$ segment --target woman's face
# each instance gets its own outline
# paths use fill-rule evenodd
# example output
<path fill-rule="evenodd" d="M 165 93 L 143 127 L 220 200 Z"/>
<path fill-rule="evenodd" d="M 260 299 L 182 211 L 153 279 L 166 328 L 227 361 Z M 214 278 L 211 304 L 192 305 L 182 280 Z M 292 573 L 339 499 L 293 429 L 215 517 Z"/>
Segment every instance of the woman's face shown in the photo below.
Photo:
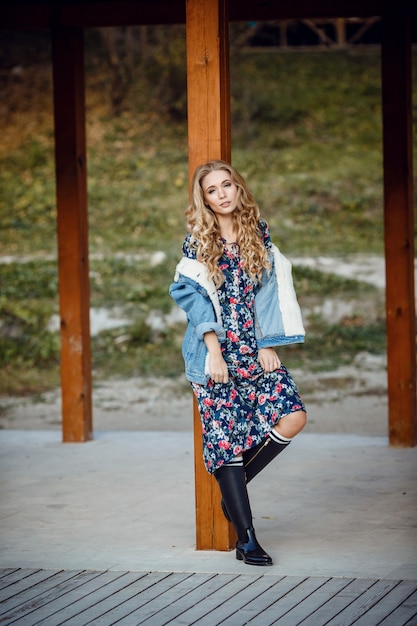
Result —
<path fill-rule="evenodd" d="M 201 182 L 203 192 L 204 202 L 219 218 L 231 215 L 235 210 L 237 205 L 238 189 L 236 185 L 231 179 L 229 173 L 225 170 L 215 170 L 206 175 Z"/>

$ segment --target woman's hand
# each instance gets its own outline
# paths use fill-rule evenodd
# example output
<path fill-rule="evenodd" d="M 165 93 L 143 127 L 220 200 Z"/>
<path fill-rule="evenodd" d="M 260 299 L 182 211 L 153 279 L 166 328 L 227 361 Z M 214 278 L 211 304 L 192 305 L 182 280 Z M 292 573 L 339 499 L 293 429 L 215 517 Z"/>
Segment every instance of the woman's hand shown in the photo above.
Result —
<path fill-rule="evenodd" d="M 258 352 L 258 356 L 260 364 L 264 371 L 268 373 L 280 368 L 281 366 L 281 362 L 273 347 L 269 348 L 261 348 Z"/>
<path fill-rule="evenodd" d="M 213 330 L 204 334 L 204 340 L 209 353 L 209 364 L 210 378 L 216 383 L 227 383 L 229 379 L 228 369 L 223 357 L 217 335 Z"/>
<path fill-rule="evenodd" d="M 214 383 L 228 383 L 229 379 L 228 369 L 223 357 L 221 354 L 215 354 L 209 353 L 209 364 L 210 376 Z"/>

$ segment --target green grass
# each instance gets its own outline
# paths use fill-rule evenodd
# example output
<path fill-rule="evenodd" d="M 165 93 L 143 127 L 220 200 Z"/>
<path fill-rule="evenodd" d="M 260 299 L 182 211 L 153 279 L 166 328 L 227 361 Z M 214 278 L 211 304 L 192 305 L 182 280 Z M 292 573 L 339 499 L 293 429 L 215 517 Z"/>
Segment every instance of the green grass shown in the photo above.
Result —
<path fill-rule="evenodd" d="M 153 330 L 148 320 L 155 312 L 168 313 L 173 305 L 167 291 L 172 277 L 174 259 L 167 259 L 155 267 L 150 267 L 146 259 L 110 258 L 91 261 L 90 273 L 91 301 L 93 307 L 114 307 L 122 310 L 124 318 L 131 320 L 128 325 L 102 332 L 92 339 L 92 356 L 94 376 L 98 379 L 114 376 L 160 375 L 175 376 L 183 372 L 183 364 L 180 347 L 185 328 L 182 323 L 160 330 Z M 5 285 L 0 302 L 0 317 L 3 331 L 0 336 L 0 384 L 3 393 L 37 393 L 58 384 L 59 348 L 58 335 L 46 329 L 53 314 L 58 314 L 57 290 L 58 284 L 56 263 L 39 260 L 35 262 L 0 264 L 0 284 Z M 383 319 L 373 320 L 355 316 L 345 319 L 341 325 L 330 325 L 317 315 L 310 318 L 306 345 L 283 348 L 282 354 L 293 366 L 326 369 L 351 362 L 358 350 L 382 354 L 385 349 L 385 333 Z M 382 298 L 379 290 L 367 284 L 299 266 L 294 266 L 294 280 L 301 307 L 307 309 L 319 304 L 326 298 L 362 300 L 371 298 L 378 301 Z"/>
<path fill-rule="evenodd" d="M 286 251 L 312 254 L 339 254 L 362 251 L 383 253 L 382 174 L 382 139 L 379 52 L 373 50 L 362 54 L 347 51 L 330 53 L 321 51 L 302 53 L 249 53 L 240 56 L 232 68 L 232 76 L 235 80 L 236 136 L 234 155 L 235 164 L 248 175 L 248 179 L 273 231 Z"/>
<path fill-rule="evenodd" d="M 381 146 L 380 61 L 378 50 L 362 52 L 233 52 L 231 69 L 232 83 L 233 162 L 246 177 L 271 228 L 272 237 L 286 255 L 340 256 L 361 252 L 383 253 L 382 159 Z M 93 364 L 95 377 L 162 374 L 175 375 L 183 371 L 180 349 L 183 326 L 153 332 L 146 321 L 155 309 L 167 313 L 172 305 L 167 292 L 185 231 L 184 214 L 188 197 L 188 176 L 186 122 L 181 117 L 181 94 L 177 94 L 176 120 L 169 119 L 167 111 L 155 113 L 153 101 L 146 102 L 147 87 L 138 69 L 121 115 L 114 118 L 106 107 L 109 81 L 100 58 L 89 51 L 87 62 L 87 103 L 89 233 L 92 307 L 119 307 L 132 322 L 130 326 L 101 333 L 93 339 Z M 58 312 L 56 263 L 47 259 L 56 257 L 56 222 L 52 119 L 47 114 L 49 96 L 42 77 L 45 102 L 37 89 L 36 110 L 27 109 L 26 118 L 10 115 L 12 149 L 0 151 L 0 231 L 2 255 L 33 256 L 31 262 L 0 265 L 0 387 L 4 393 L 37 392 L 58 383 L 59 350 L 57 336 L 45 328 L 51 315 Z M 353 316 L 334 326 L 316 316 L 309 319 L 306 345 L 284 349 L 293 365 L 327 369 L 351 362 L 358 351 L 385 352 L 385 332 L 380 292 L 367 285 L 295 267 L 295 282 L 302 308 L 310 308 L 326 298 L 375 299 L 377 314 L 373 317 Z M 155 267 L 150 264 L 149 254 L 163 250 L 166 259 Z"/>

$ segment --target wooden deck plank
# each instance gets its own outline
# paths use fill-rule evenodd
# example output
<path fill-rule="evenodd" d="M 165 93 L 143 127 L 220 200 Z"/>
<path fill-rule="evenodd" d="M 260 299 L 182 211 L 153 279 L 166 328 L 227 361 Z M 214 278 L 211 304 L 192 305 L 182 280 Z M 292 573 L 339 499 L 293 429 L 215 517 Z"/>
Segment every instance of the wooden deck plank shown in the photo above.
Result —
<path fill-rule="evenodd" d="M 215 577 L 217 574 L 209 573 L 196 573 L 180 582 L 172 588 L 166 590 L 163 595 L 162 602 L 147 604 L 138 609 L 129 615 L 129 624 L 151 624 L 155 626 L 160 623 L 164 624 L 172 618 L 176 616 L 182 611 L 178 609 L 180 602 L 187 598 L 189 594 Z M 165 617 L 161 623 L 159 615 L 162 611 Z M 166 617 L 168 612 L 169 617 Z"/>
<path fill-rule="evenodd" d="M 281 577 L 256 572 L 238 574 L 149 572 L 71 571 L 2 568 L 0 572 L 0 580 L 12 583 L 2 590 L 7 596 L 0 604 L 0 623 L 24 626 L 56 626 L 60 624 L 83 626 L 137 625 L 160 626 L 170 624 L 189 626 L 197 623 L 201 626 L 240 626 L 244 624 L 315 626 L 322 624 L 337 626 L 414 626 L 417 622 L 417 581 L 408 580 L 404 581 L 315 577 Z"/>
<path fill-rule="evenodd" d="M 131 596 L 126 592 L 125 597 L 120 595 L 116 598 L 108 598 L 108 610 L 94 620 L 94 626 L 107 626 L 110 624 L 119 623 L 120 620 L 130 615 L 137 607 L 139 602 L 142 602 L 144 592 L 154 587 L 164 579 L 173 576 L 168 572 L 147 572 L 145 577 L 140 582 L 139 589 L 136 589 L 135 594 Z M 112 601 L 117 599 L 117 603 Z"/>
<path fill-rule="evenodd" d="M 382 621 L 380 622 L 380 626 L 412 626 L 417 624 L 417 590 L 411 595 L 404 602 Z"/>
<path fill-rule="evenodd" d="M 204 624 L 207 618 L 211 624 L 216 623 L 216 615 L 220 613 L 222 624 L 227 613 L 236 613 L 238 607 L 244 602 L 249 601 L 258 596 L 275 584 L 276 580 L 261 576 L 255 580 L 242 582 L 242 576 L 229 576 L 225 574 L 217 575 L 218 580 L 216 585 L 216 589 L 212 589 L 210 594 L 205 593 L 205 587 L 199 590 L 199 606 L 202 610 L 198 619 L 198 624 Z M 192 610 L 193 606 L 197 604 L 190 595 L 195 595 L 189 593 L 187 597 L 182 597 L 179 602 L 171 605 L 148 621 L 142 623 L 151 626 L 162 626 L 172 619 L 176 623 L 194 623 L 197 619 Z M 191 612 L 184 612 L 191 608 Z M 225 593 L 227 598 L 225 602 Z"/>
<path fill-rule="evenodd" d="M 190 624 L 195 622 L 197 617 L 193 611 L 194 607 L 203 607 L 203 614 L 211 611 L 217 606 L 218 602 L 216 599 L 220 590 L 238 577 L 236 574 L 216 574 L 207 581 L 191 591 L 183 593 L 173 602 L 164 608 L 156 614 L 154 614 L 144 621 L 139 622 L 144 625 L 157 626 L 161 626 L 174 620 L 174 624 Z"/>
<path fill-rule="evenodd" d="M 0 588 L 1 588 L 4 577 L 5 578 L 19 571 L 19 568 L 5 568 L 1 570 L 0 571 Z"/>
<path fill-rule="evenodd" d="M 332 578 L 314 591 L 304 599 L 297 603 L 287 612 L 283 618 L 285 622 L 285 626 L 297 626 L 307 618 L 314 616 L 315 625 L 319 624 L 314 613 L 319 610 L 327 601 L 335 596 L 341 591 L 347 587 L 352 580 L 347 578 Z"/>
<path fill-rule="evenodd" d="M 268 576 L 264 576 L 265 581 L 263 591 L 260 587 L 260 583 L 254 580 L 251 575 L 243 575 L 235 580 L 236 592 L 231 585 L 226 590 L 228 594 L 218 608 L 203 617 L 199 621 L 199 626 L 211 626 L 218 623 L 238 624 L 243 623 L 243 617 L 246 611 L 246 604 L 251 600 L 257 603 L 258 614 L 260 613 L 259 606 L 262 610 L 260 620 L 263 626 L 273 623 L 277 617 L 277 613 L 276 609 L 269 611 L 271 604 L 271 592 L 275 597 L 280 595 L 279 588 L 279 582 Z M 287 595 L 294 592 L 308 582 L 308 578 L 298 585 L 293 586 L 289 592 L 286 584 L 286 593 L 281 594 L 281 602 L 285 602 Z M 249 580 L 246 583 L 243 579 L 249 576 Z M 316 583 L 309 583 L 313 585 Z"/>
<path fill-rule="evenodd" d="M 321 623 L 326 624 L 337 615 L 346 607 L 350 605 L 357 597 L 361 595 L 377 582 L 376 580 L 368 579 L 354 579 L 353 581 L 334 596 L 330 598 L 320 608 L 316 610 L 314 614 L 302 621 L 302 626 L 316 626 Z"/>
<path fill-rule="evenodd" d="M 269 578 L 266 582 L 263 582 L 264 576 L 255 574 L 241 574 L 222 587 L 213 595 L 206 599 L 201 603 L 200 610 L 201 615 L 198 620 L 199 626 L 204 626 L 208 624 L 211 626 L 225 620 L 231 614 L 235 613 L 242 604 L 242 592 L 248 600 L 256 593 L 255 586 L 259 591 L 259 584 L 265 589 L 274 584 L 274 578 Z"/>
<path fill-rule="evenodd" d="M 405 607 L 407 599 L 416 591 L 417 581 L 400 581 L 398 585 L 391 590 L 391 591 L 381 598 L 379 602 L 373 607 L 371 612 L 369 612 L 355 622 L 355 626 L 376 626 L 380 624 L 382 620 L 394 612 L 397 608 L 401 606 Z M 407 622 L 407 618 L 404 622 L 397 621 L 395 622 L 396 626 Z M 414 617 L 413 613 L 408 617 Z"/>
<path fill-rule="evenodd" d="M 264 607 L 264 609 L 258 618 L 262 626 L 269 626 L 276 623 L 284 616 L 283 623 L 285 623 L 285 615 L 295 606 L 306 598 L 307 598 L 315 591 L 325 584 L 331 578 L 319 577 L 307 578 L 301 583 L 292 589 L 277 601 L 270 605 Z"/>
<path fill-rule="evenodd" d="M 209 584 L 205 596 L 204 593 L 205 589 L 202 589 L 202 596 L 201 600 L 182 612 L 180 616 L 176 619 L 176 623 L 181 624 L 191 624 L 200 623 L 201 618 L 215 610 L 224 600 L 224 587 L 231 584 L 239 575 L 235 574 L 231 575 L 222 574 L 218 574 L 215 579 L 212 579 Z"/>
<path fill-rule="evenodd" d="M 56 571 L 40 570 L 30 577 L 26 576 L 20 581 L 18 581 L 12 586 L 3 590 L 2 598 L 0 596 L 0 615 L 7 610 L 12 609 L 46 592 L 51 589 L 55 589 L 59 584 L 75 576 L 78 572 L 68 571 Z"/>
<path fill-rule="evenodd" d="M 338 614 L 335 618 L 328 622 L 327 626 L 349 626 L 365 614 L 383 597 L 398 584 L 398 581 L 386 580 L 379 580 Z"/>
<path fill-rule="evenodd" d="M 97 619 L 107 615 L 110 610 L 115 606 L 119 606 L 128 600 L 139 596 L 141 582 L 146 576 L 146 572 L 128 572 L 128 575 L 118 579 L 117 584 L 112 584 L 98 589 L 87 597 L 83 598 L 76 606 L 65 610 L 61 614 L 66 626 L 85 624 L 97 623 Z M 51 619 L 49 626 L 56 626 L 56 622 Z M 107 621 L 108 624 L 113 622 Z"/>
<path fill-rule="evenodd" d="M 119 603 L 117 596 L 119 591 L 125 590 L 146 575 L 146 573 L 128 572 L 108 572 L 109 578 L 97 577 L 85 584 L 81 585 L 54 601 L 52 605 L 49 603 L 40 607 L 30 615 L 32 625 L 40 623 L 44 626 L 54 626 L 62 622 L 70 623 L 75 617 L 78 623 L 88 623 L 91 615 L 91 620 L 107 610 L 100 607 L 101 602 Z M 131 595 L 136 594 L 133 589 Z"/>
<path fill-rule="evenodd" d="M 19 568 L 1 578 L 0 583 L 0 602 L 7 597 L 9 593 L 16 593 L 16 588 L 24 589 L 25 585 L 30 586 L 37 582 L 34 576 L 37 575 L 39 579 L 44 579 L 53 575 L 54 572 L 47 572 L 44 570 L 23 570 Z M 7 590 L 7 588 L 13 586 L 13 588 Z"/>
<path fill-rule="evenodd" d="M 236 594 L 236 586 L 230 586 L 223 590 L 224 584 L 219 591 L 203 599 L 201 602 L 182 614 L 178 621 L 181 624 L 187 624 L 202 623 L 202 619 L 208 616 L 215 617 L 215 612 L 224 614 L 225 619 L 222 618 L 222 625 L 229 624 L 230 617 L 226 617 L 226 611 L 223 606 Z M 264 581 L 260 578 L 250 587 L 251 595 L 268 593 L 280 582 L 281 578 L 272 577 Z M 245 598 L 246 603 L 245 610 L 256 600 L 256 596 L 251 600 Z M 249 610 L 245 614 L 245 618 L 241 623 L 246 623 L 252 616 Z M 238 576 L 233 583 L 241 588 L 241 576 Z M 259 588 L 261 584 L 263 589 Z M 224 595 L 226 591 L 228 595 Z"/>
<path fill-rule="evenodd" d="M 178 593 L 177 588 L 182 582 L 195 575 L 186 571 L 181 573 L 172 573 L 168 576 L 147 589 L 137 597 L 130 599 L 126 604 L 125 608 L 129 611 L 126 616 L 117 622 L 118 626 L 130 626 L 134 623 L 132 615 L 136 614 L 135 619 L 142 610 L 146 605 L 154 606 L 158 605 L 160 607 L 165 605 L 166 600 L 169 600 L 169 595 L 173 593 Z"/>
<path fill-rule="evenodd" d="M 37 609 L 45 604 L 54 602 L 60 597 L 65 594 L 73 592 L 76 587 L 87 583 L 94 578 L 105 576 L 106 572 L 102 572 L 84 571 L 80 572 L 72 571 L 63 571 L 31 588 L 6 602 L 7 614 L 6 616 L 9 621 L 12 618 L 21 620 L 27 615 L 32 613 Z M 33 624 L 33 617 L 31 617 L 32 622 Z"/>
<path fill-rule="evenodd" d="M 274 579 L 274 584 L 264 591 L 261 596 L 255 597 L 249 602 L 247 602 L 238 610 L 237 615 L 241 623 L 246 623 L 258 617 L 260 612 L 264 611 L 268 607 L 277 602 L 289 592 L 306 580 L 307 578 L 293 576 Z M 235 615 L 231 615 L 226 620 L 222 621 L 222 626 L 232 626 L 236 623 L 235 619 Z"/>

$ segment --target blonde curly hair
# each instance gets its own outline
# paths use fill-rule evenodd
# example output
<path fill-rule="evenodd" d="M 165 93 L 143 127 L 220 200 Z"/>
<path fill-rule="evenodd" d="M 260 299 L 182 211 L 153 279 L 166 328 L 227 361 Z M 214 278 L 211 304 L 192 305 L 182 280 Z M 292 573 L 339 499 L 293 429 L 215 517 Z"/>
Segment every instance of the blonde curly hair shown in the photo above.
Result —
<path fill-rule="evenodd" d="M 218 264 L 224 250 L 224 246 L 221 236 L 219 224 L 215 213 L 205 205 L 202 181 L 210 172 L 222 170 L 226 171 L 231 180 L 237 187 L 237 207 L 233 214 L 233 219 L 237 234 L 236 242 L 239 246 L 244 269 L 254 282 L 260 282 L 264 268 L 271 269 L 267 251 L 263 242 L 263 234 L 259 226 L 260 210 L 243 178 L 232 165 L 224 161 L 218 160 L 212 160 L 197 167 L 193 176 L 192 189 L 192 201 L 185 213 L 191 238 L 191 244 L 196 250 L 197 259 L 205 264 L 217 288 L 224 282 L 224 276 Z"/>

